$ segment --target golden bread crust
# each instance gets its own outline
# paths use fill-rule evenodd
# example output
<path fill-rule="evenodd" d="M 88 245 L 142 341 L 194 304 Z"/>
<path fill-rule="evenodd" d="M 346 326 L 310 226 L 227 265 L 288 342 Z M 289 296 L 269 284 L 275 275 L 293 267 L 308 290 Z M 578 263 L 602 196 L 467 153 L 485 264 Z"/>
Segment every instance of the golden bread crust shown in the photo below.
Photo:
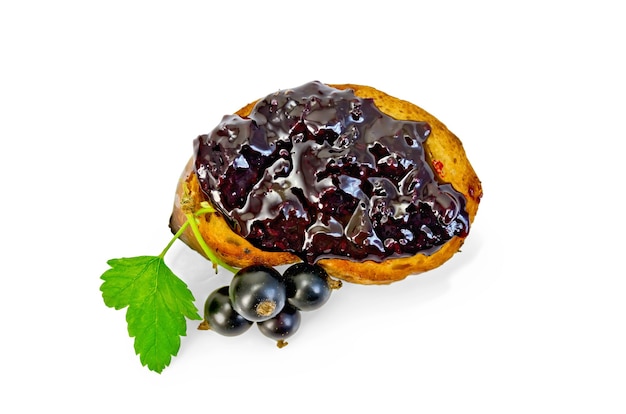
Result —
<path fill-rule="evenodd" d="M 379 109 L 388 115 L 397 119 L 413 121 L 425 121 L 431 126 L 431 133 L 424 145 L 426 158 L 439 182 L 449 183 L 466 198 L 466 209 L 469 215 L 470 223 L 474 220 L 482 194 L 482 186 L 467 157 L 461 142 L 443 123 L 421 108 L 409 102 L 391 96 L 371 87 L 351 84 L 329 85 L 338 89 L 353 89 L 356 95 L 362 98 L 372 98 Z M 367 261 L 357 262 L 346 259 L 323 259 L 318 262 L 331 276 L 350 282 L 362 284 L 385 284 L 404 279 L 409 275 L 421 273 L 436 268 L 452 257 L 460 248 L 465 239 L 455 236 L 432 255 L 418 254 L 412 257 L 388 259 L 382 262 Z M 260 250 L 232 231 L 225 220 L 219 213 L 205 215 L 199 218 L 199 229 L 206 243 L 224 261 L 234 267 L 243 267 L 254 264 L 276 266 L 300 261 L 299 257 L 286 252 L 269 252 Z M 170 223 L 171 230 L 176 232 L 186 219 L 181 207 L 181 201 L 185 195 L 192 204 L 192 208 L 198 209 L 205 198 L 200 190 L 198 181 L 193 169 L 193 159 L 188 163 L 183 172 L 177 188 L 173 212 Z M 201 247 L 188 228 L 180 238 L 193 249 L 203 254 Z M 235 113 L 243 117 L 249 115 L 256 102 L 252 102 Z"/>

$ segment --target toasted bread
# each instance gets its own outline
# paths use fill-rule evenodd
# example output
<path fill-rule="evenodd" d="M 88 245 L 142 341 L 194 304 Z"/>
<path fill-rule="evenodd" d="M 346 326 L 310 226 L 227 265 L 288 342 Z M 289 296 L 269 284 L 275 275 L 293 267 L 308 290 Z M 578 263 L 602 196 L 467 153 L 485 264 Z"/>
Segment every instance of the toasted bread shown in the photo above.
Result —
<path fill-rule="evenodd" d="M 396 98 L 371 87 L 351 84 L 328 85 L 338 89 L 352 89 L 357 97 L 364 98 L 371 98 L 380 111 L 396 119 L 411 121 L 424 121 L 430 125 L 431 131 L 424 144 L 425 157 L 435 175 L 436 180 L 441 183 L 448 183 L 465 197 L 465 207 L 471 224 L 474 219 L 483 193 L 481 183 L 470 163 L 461 142 L 443 123 L 421 108 L 407 101 Z M 409 275 L 421 273 L 440 266 L 458 252 L 466 238 L 454 236 L 432 254 L 419 253 L 411 257 L 388 258 L 381 262 L 369 260 L 357 261 L 346 258 L 322 258 L 317 263 L 325 269 L 329 275 L 350 282 L 362 284 L 386 284 L 404 279 Z M 300 258 L 292 253 L 261 250 L 233 231 L 223 215 L 218 212 L 199 216 L 199 229 L 205 242 L 220 259 L 234 267 L 243 267 L 255 264 L 276 266 L 299 262 Z M 177 231 L 186 220 L 182 202 L 187 203 L 186 209 L 198 210 L 202 202 L 208 201 L 201 190 L 192 158 L 184 169 L 178 184 L 170 226 L 173 232 Z M 180 238 L 193 249 L 204 255 L 203 250 L 189 228 Z M 249 115 L 256 102 L 252 102 L 235 113 L 243 118 Z"/>

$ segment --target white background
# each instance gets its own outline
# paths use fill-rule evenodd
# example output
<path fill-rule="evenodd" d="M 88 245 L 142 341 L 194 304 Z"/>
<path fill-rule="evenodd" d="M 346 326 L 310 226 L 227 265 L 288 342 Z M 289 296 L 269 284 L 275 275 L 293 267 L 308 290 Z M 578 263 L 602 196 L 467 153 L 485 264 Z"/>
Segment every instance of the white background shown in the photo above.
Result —
<path fill-rule="evenodd" d="M 623 9 L 611 1 L 431 2 L 258 1 L 208 2 L 61 1 L 3 2 L 0 8 L 0 113 L 3 238 L 0 302 L 1 412 L 224 412 L 323 412 L 339 404 L 356 412 L 487 413 L 626 413 L 626 273 L 624 269 L 623 158 L 625 98 Z M 464 250 L 439 269 L 387 286 L 344 285 L 323 309 L 305 315 L 301 329 L 281 351 L 254 329 L 239 338 L 226 338 L 196 329 L 197 322 L 190 322 L 179 355 L 160 376 L 141 366 L 126 331 L 125 312 L 105 307 L 99 289 L 108 258 L 159 253 L 171 237 L 167 226 L 177 179 L 191 152 L 193 138 L 212 129 L 224 115 L 275 90 L 312 81 L 364 83 L 422 106 L 446 123 L 461 139 L 484 187 L 484 198 Z M 228 282 L 228 274 L 212 275 L 207 262 L 178 242 L 165 259 L 193 291 L 199 308 L 209 291 Z"/>

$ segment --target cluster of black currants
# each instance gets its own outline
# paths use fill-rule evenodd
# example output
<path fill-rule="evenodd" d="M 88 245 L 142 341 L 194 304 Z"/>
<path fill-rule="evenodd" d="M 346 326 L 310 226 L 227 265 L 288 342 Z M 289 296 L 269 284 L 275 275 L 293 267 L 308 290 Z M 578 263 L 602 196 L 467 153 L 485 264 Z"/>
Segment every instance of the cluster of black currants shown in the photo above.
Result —
<path fill-rule="evenodd" d="M 330 278 L 321 266 L 304 263 L 299 263 L 289 267 L 282 275 L 274 268 L 258 265 L 243 268 L 234 275 L 230 285 L 219 288 L 211 293 L 206 300 L 204 310 L 204 320 L 199 329 L 209 329 L 226 336 L 236 336 L 246 332 L 255 321 L 259 329 L 264 335 L 277 341 L 279 347 L 286 345 L 285 339 L 289 338 L 298 330 L 301 320 L 301 311 L 309 311 L 317 309 L 327 302 L 332 290 L 341 287 L 341 282 Z"/>

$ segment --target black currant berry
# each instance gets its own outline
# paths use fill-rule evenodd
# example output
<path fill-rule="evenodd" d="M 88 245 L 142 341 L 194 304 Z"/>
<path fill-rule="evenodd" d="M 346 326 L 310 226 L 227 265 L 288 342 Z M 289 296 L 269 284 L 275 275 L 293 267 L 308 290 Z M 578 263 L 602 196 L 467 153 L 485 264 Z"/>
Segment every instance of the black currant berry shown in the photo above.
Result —
<path fill-rule="evenodd" d="M 204 312 L 205 321 L 209 324 L 209 329 L 226 336 L 236 336 L 241 334 L 248 330 L 253 323 L 247 320 L 233 309 L 229 296 L 229 287 L 225 286 L 216 290 L 209 295 L 205 303 Z"/>
<path fill-rule="evenodd" d="M 289 267 L 283 274 L 284 282 L 286 287 L 287 299 L 290 304 L 303 311 L 309 311 L 317 309 L 327 302 L 331 293 L 330 280 L 328 275 L 324 269 L 319 266 L 305 263 L 298 263 Z"/>
<path fill-rule="evenodd" d="M 229 295 L 234 308 L 237 312 L 247 319 L 256 322 L 267 320 L 277 315 L 284 307 L 286 300 L 286 292 L 284 284 L 282 282 L 282 276 L 274 268 L 258 265 L 244 268 L 238 271 L 234 276 L 231 282 L 229 290 Z"/>
<path fill-rule="evenodd" d="M 284 344 L 283 340 L 288 338 L 295 334 L 300 325 L 301 319 L 300 311 L 293 307 L 287 304 L 282 310 L 282 311 L 272 318 L 262 322 L 257 323 L 259 329 L 265 336 L 278 341 L 282 344 Z"/>

